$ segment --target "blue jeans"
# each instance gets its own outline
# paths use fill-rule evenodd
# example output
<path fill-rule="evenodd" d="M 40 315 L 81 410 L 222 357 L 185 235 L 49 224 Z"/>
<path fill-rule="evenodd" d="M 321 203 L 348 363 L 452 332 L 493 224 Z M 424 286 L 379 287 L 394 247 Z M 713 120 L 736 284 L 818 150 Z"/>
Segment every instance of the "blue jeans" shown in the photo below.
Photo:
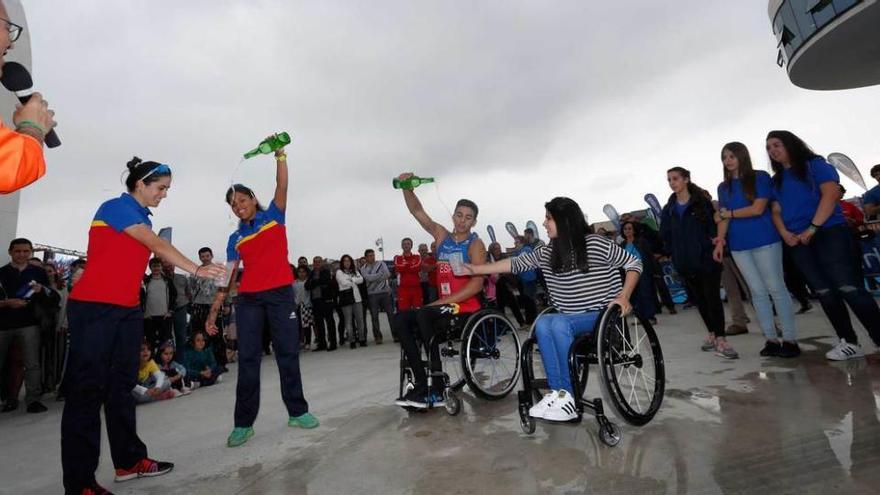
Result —
<path fill-rule="evenodd" d="M 593 331 L 600 312 L 596 311 L 587 313 L 567 314 L 551 314 L 542 316 L 536 321 L 535 333 L 547 377 L 549 388 L 553 390 L 567 390 L 570 394 L 574 394 L 568 366 L 568 359 L 569 349 L 577 336 Z"/>
<path fill-rule="evenodd" d="M 303 395 L 299 361 L 299 320 L 296 313 L 292 287 L 289 285 L 253 293 L 240 293 L 235 302 L 239 362 L 234 419 L 236 427 L 249 427 L 253 425 L 258 413 L 260 397 L 260 372 L 262 356 L 262 339 L 264 324 L 269 326 L 277 366 L 280 376 L 282 399 L 290 417 L 299 416 L 308 412 L 308 405 Z"/>
<path fill-rule="evenodd" d="M 823 309 L 839 337 L 852 344 L 859 344 L 846 306 L 848 305 L 868 332 L 875 344 L 880 345 L 880 310 L 877 303 L 865 288 L 856 264 L 861 261 L 854 257 L 852 245 L 853 240 L 845 224 L 832 227 L 819 229 L 813 237 L 809 245 L 797 245 L 791 249 L 792 259 L 812 288 L 816 291 Z"/>
<path fill-rule="evenodd" d="M 783 339 L 792 342 L 796 341 L 797 335 L 794 317 L 794 310 L 790 294 L 785 286 L 782 263 L 782 242 L 777 242 L 772 244 L 758 247 L 753 249 L 738 251 L 732 251 L 732 256 L 750 289 L 752 296 L 752 301 L 760 324 L 767 340 L 777 341 L 777 337 L 773 315 L 773 304 L 775 304 L 782 328 Z"/>

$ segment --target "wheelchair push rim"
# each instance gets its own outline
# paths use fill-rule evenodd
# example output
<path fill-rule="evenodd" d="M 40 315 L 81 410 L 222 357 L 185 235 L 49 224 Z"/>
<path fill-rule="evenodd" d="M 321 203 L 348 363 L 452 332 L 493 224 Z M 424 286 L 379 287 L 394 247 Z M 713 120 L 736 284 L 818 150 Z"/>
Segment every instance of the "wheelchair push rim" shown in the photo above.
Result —
<path fill-rule="evenodd" d="M 665 373 L 663 357 L 658 338 L 651 324 L 632 314 L 625 316 L 621 315 L 620 308 L 615 305 L 606 311 L 599 326 L 597 338 L 597 350 L 603 393 L 610 400 L 619 416 L 631 425 L 640 426 L 650 422 L 661 406 L 665 387 Z"/>
<path fill-rule="evenodd" d="M 507 396 L 517 385 L 520 369 L 520 339 L 516 327 L 506 317 L 495 311 L 482 311 L 471 317 L 466 326 L 466 335 L 463 335 L 461 353 L 461 366 L 470 389 L 479 397 L 490 400 L 497 400 Z"/>

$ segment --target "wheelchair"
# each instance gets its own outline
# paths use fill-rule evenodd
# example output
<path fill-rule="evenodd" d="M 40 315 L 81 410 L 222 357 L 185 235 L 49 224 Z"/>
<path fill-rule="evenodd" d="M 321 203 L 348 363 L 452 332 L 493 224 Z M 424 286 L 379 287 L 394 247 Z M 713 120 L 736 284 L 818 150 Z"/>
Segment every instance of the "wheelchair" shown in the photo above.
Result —
<path fill-rule="evenodd" d="M 650 323 L 633 314 L 623 316 L 617 305 L 604 309 L 592 332 L 578 336 L 568 350 L 568 365 L 578 416 L 573 422 L 580 422 L 586 409 L 591 410 L 598 422 L 600 441 L 609 446 L 615 446 L 621 441 L 620 428 L 605 416 L 602 398 L 588 399 L 584 397 L 589 374 L 589 366 L 595 364 L 599 367 L 602 393 L 611 403 L 618 416 L 631 425 L 642 426 L 651 421 L 661 406 L 665 388 L 665 372 L 663 356 L 657 336 Z M 523 344 L 521 355 L 523 390 L 518 391 L 520 424 L 524 433 L 531 434 L 536 430 L 536 418 L 529 416 L 529 410 L 548 388 L 546 379 L 536 376 L 536 370 L 543 372 L 543 365 L 534 363 L 542 357 L 535 348 L 534 323 L 530 335 Z M 547 308 L 540 315 L 556 312 L 554 308 Z"/>
<path fill-rule="evenodd" d="M 423 356 L 429 357 L 432 345 L 438 345 L 442 371 L 433 372 L 430 368 L 430 359 L 424 359 L 418 364 L 426 369 L 429 389 L 439 382 L 444 390 L 443 397 L 447 413 L 454 416 L 460 412 L 462 404 L 459 394 L 466 385 L 479 398 L 490 400 L 499 400 L 507 396 L 516 386 L 519 378 L 521 341 L 518 326 L 512 323 L 505 315 L 494 309 L 482 309 L 473 313 L 459 313 L 458 305 L 447 305 L 452 316 L 448 324 L 437 329 L 430 342 L 422 343 Z M 401 396 L 414 387 L 414 374 L 401 348 L 399 392 Z M 403 408 L 412 412 L 426 410 L 410 407 Z M 427 410 L 436 406 L 429 402 Z"/>

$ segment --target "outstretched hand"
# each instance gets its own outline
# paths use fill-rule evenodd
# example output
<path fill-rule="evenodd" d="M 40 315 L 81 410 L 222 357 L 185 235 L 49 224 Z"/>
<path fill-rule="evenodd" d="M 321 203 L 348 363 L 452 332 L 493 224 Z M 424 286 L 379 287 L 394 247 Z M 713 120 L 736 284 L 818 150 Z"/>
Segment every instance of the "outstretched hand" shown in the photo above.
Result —
<path fill-rule="evenodd" d="M 218 264 L 211 264 L 209 265 L 204 265 L 199 267 L 194 274 L 198 277 L 202 278 L 217 279 L 226 277 L 227 273 L 224 265 Z"/>
<path fill-rule="evenodd" d="M 467 263 L 455 263 L 451 264 L 452 270 L 454 275 L 458 277 L 465 276 L 475 276 L 475 270 L 474 265 Z"/>

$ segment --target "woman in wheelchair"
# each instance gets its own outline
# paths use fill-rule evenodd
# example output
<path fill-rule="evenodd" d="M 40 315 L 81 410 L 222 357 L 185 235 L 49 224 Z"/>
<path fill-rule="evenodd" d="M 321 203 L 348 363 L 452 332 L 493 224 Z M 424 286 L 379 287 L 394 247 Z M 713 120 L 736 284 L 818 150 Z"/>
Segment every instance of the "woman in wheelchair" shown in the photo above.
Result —
<path fill-rule="evenodd" d="M 544 224 L 551 242 L 529 253 L 484 265 L 465 264 L 462 268 L 463 274 L 478 275 L 512 272 L 519 273 L 539 267 L 543 272 L 551 300 L 559 313 L 541 316 L 535 323 L 535 332 L 550 391 L 528 411 L 530 416 L 552 421 L 570 421 L 578 418 L 568 366 L 568 351 L 577 336 L 593 330 L 601 310 L 613 304 L 619 305 L 624 315 L 631 310 L 629 299 L 638 282 L 642 268 L 641 261 L 605 237 L 591 234 L 581 209 L 574 200 L 563 197 L 557 197 L 545 204 L 546 212 Z M 627 273 L 622 284 L 620 273 L 622 268 Z"/>

